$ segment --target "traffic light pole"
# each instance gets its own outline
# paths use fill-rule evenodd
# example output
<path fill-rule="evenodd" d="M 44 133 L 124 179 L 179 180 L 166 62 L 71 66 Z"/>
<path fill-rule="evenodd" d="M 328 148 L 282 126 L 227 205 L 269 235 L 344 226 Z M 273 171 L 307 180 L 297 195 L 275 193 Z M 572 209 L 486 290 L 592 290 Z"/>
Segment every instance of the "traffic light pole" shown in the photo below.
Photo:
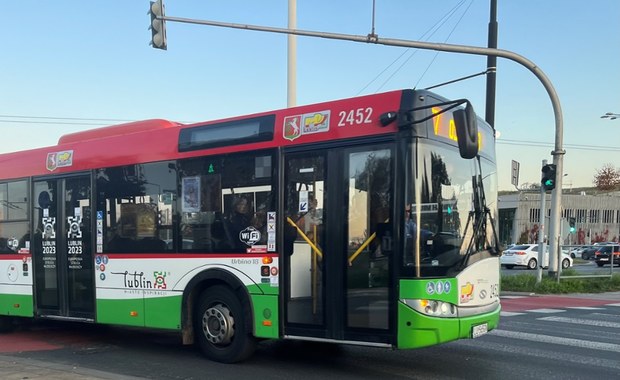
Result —
<path fill-rule="evenodd" d="M 544 238 L 545 234 L 545 227 L 546 205 L 546 190 L 543 182 L 542 184 L 541 182 L 540 191 L 541 198 L 540 203 L 539 228 L 538 233 L 538 251 L 537 274 L 537 278 L 536 283 L 540 284 L 542 280 L 542 271 L 544 262 L 545 244 Z M 547 164 L 547 160 L 543 160 L 542 164 L 544 168 Z"/>
<path fill-rule="evenodd" d="M 376 33 L 371 33 L 365 36 L 322 32 L 231 23 L 175 17 L 163 16 L 157 18 L 163 21 L 186 23 L 266 32 L 341 40 L 364 43 L 438 51 L 505 58 L 513 61 L 523 66 L 535 75 L 548 93 L 553 109 L 555 121 L 555 142 L 554 149 L 551 153 L 558 173 L 556 186 L 552 193 L 551 215 L 549 236 L 550 256 L 554 258 L 559 244 L 559 230 L 560 204 L 562 195 L 563 165 L 563 157 L 565 153 L 563 149 L 563 117 L 559 98 L 553 84 L 539 66 L 525 57 L 508 50 L 461 45 L 433 43 L 408 40 L 381 38 Z"/>

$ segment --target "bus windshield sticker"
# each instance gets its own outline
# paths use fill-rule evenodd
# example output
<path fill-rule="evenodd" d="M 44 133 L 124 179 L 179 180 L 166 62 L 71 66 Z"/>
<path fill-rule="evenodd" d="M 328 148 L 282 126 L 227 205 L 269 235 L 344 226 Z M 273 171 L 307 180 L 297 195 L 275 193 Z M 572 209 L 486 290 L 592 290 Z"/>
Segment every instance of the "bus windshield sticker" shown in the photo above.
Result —
<path fill-rule="evenodd" d="M 263 253 L 267 253 L 267 246 L 265 245 L 255 245 L 246 249 L 246 253 L 258 254 Z"/>
<path fill-rule="evenodd" d="M 239 232 L 239 240 L 248 246 L 251 247 L 261 239 L 261 234 L 259 230 L 252 226 L 248 226 L 243 230 Z"/>
<path fill-rule="evenodd" d="M 308 191 L 300 191 L 299 194 L 299 199 L 298 212 L 302 213 L 308 211 Z"/>
<path fill-rule="evenodd" d="M 276 250 L 276 212 L 267 212 L 267 231 L 268 235 L 267 244 L 267 248 L 268 252 L 275 252 Z"/>
<path fill-rule="evenodd" d="M 103 251 L 103 211 L 98 210 L 96 214 L 96 252 L 98 253 L 102 253 Z"/>

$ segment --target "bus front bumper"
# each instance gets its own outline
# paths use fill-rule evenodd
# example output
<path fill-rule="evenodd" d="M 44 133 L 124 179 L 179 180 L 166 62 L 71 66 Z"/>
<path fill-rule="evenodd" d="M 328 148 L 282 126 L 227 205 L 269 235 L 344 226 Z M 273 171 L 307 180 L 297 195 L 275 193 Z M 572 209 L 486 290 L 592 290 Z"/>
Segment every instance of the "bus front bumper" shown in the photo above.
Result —
<path fill-rule="evenodd" d="M 425 315 L 413 309 L 404 303 L 399 301 L 398 306 L 398 322 L 397 345 L 397 349 L 405 349 L 426 347 L 461 339 L 475 338 L 482 335 L 498 326 L 501 307 L 499 303 L 492 305 L 492 310 L 477 314 L 467 313 L 471 315 L 451 318 L 436 317 Z"/>

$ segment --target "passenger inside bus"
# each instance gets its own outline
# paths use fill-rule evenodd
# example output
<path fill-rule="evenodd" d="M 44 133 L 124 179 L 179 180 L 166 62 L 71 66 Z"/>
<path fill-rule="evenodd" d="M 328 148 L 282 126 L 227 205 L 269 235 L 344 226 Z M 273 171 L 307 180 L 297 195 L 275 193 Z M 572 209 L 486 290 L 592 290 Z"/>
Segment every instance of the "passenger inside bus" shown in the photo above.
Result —
<path fill-rule="evenodd" d="M 417 237 L 418 227 L 415 221 L 416 215 L 411 213 L 411 208 L 408 204 L 405 209 L 405 234 L 407 253 L 412 252 L 413 244 Z M 433 233 L 428 229 L 420 228 L 419 235 L 419 241 L 421 256 L 423 258 L 429 256 L 433 248 Z"/>
<path fill-rule="evenodd" d="M 232 211 L 228 219 L 228 229 L 232 242 L 234 243 L 235 249 L 244 250 L 248 247 L 240 238 L 240 232 L 242 231 L 251 225 L 252 217 L 250 210 L 251 210 L 251 205 L 247 198 L 243 196 L 238 196 L 234 198 L 233 203 Z"/>
<path fill-rule="evenodd" d="M 259 240 L 254 244 L 261 245 L 267 245 L 267 208 L 265 203 L 261 203 L 261 204 L 257 206 L 256 212 L 252 218 L 251 225 L 259 231 L 261 236 Z"/>

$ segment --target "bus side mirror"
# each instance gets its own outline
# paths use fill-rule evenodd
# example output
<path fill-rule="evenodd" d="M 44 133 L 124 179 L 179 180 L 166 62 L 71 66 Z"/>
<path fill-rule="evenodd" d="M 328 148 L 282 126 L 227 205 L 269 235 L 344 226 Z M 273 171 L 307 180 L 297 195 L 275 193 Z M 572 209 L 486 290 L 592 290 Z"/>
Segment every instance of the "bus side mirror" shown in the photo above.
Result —
<path fill-rule="evenodd" d="M 472 106 L 468 101 L 465 108 L 466 109 L 458 109 L 453 112 L 453 116 L 457 135 L 459 150 L 461 157 L 467 159 L 473 159 L 478 153 L 478 133 L 477 118 Z"/>

